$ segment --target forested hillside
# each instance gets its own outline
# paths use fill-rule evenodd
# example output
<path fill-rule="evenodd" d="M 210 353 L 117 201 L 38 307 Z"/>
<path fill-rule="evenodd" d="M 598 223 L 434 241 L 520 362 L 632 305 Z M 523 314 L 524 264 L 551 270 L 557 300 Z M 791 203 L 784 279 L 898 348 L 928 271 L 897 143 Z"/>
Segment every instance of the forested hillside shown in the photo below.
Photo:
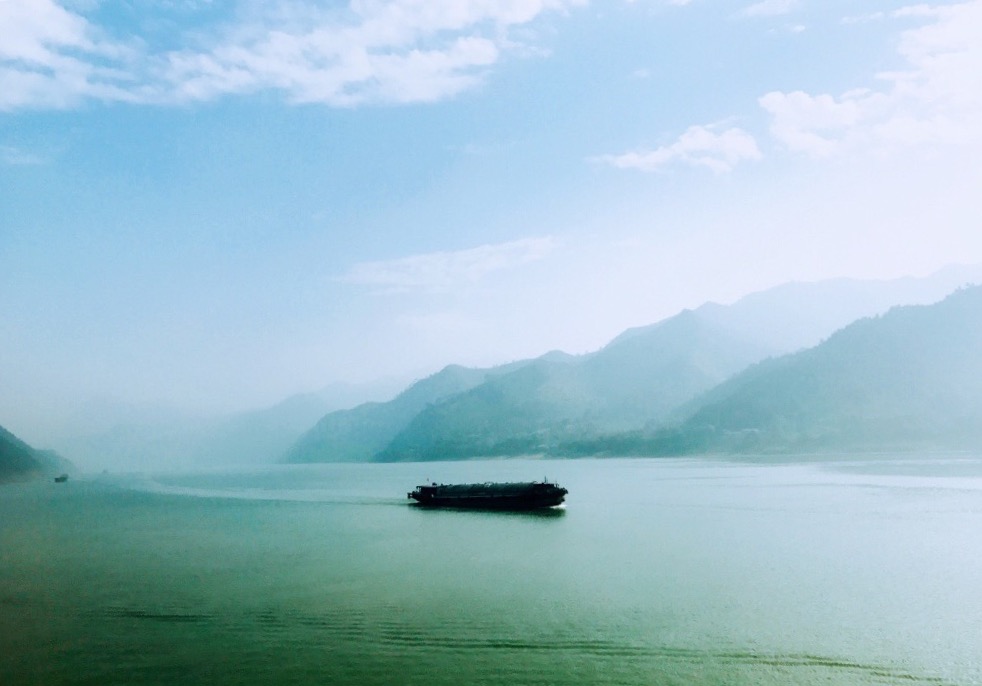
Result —
<path fill-rule="evenodd" d="M 707 450 L 756 450 L 779 451 L 825 450 L 968 449 L 982 446 L 982 287 L 962 289 L 937 305 L 895 308 L 885 315 L 856 322 L 813 349 L 757 365 L 708 393 L 677 431 L 687 452 Z"/>

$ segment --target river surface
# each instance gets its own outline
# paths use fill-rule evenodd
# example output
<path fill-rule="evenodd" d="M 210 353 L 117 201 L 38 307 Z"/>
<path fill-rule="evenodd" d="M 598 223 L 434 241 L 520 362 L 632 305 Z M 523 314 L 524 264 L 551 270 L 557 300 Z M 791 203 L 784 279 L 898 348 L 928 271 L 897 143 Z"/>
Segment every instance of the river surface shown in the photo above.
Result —
<path fill-rule="evenodd" d="M 982 684 L 982 458 L 961 456 L 887 457 L 799 461 L 643 460 L 507 461 L 383 465 L 284 466 L 166 475 L 113 475 L 0 487 L 0 684 L 421 684 L 680 684 Z M 546 477 L 570 489 L 565 508 L 536 514 L 425 510 L 409 505 L 405 493 L 426 481 L 540 480 Z"/>

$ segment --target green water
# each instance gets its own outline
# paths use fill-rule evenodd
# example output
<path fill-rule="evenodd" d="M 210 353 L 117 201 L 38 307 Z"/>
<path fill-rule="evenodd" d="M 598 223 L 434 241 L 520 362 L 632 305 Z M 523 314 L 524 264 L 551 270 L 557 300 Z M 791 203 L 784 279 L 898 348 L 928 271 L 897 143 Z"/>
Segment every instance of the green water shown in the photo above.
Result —
<path fill-rule="evenodd" d="M 828 460 L 797 464 L 678 460 L 507 461 L 417 465 L 325 465 L 148 477 L 109 477 L 0 487 L 0 685 L 45 684 L 982 684 L 982 459 L 926 456 L 922 459 Z M 404 493 L 423 481 L 541 480 L 545 475 L 570 489 L 566 508 L 546 515 L 421 510 L 408 505 Z"/>

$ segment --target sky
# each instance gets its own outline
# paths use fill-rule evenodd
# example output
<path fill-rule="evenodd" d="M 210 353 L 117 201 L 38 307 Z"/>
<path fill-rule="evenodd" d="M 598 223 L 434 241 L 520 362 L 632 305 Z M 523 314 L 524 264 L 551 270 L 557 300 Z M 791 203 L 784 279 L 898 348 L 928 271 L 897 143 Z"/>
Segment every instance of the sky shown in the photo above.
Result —
<path fill-rule="evenodd" d="M 726 302 L 781 283 L 843 277 L 878 279 L 925 275 L 950 264 L 982 264 L 982 1 L 913 3 L 882 0 L 370 0 L 319 2 L 284 0 L 0 0 L 0 424 L 31 442 L 82 406 L 109 401 L 215 413 L 257 408 L 334 383 L 422 377 L 450 363 L 486 367 L 559 349 L 575 354 L 597 349 L 628 327 L 649 324 L 707 301 Z"/>

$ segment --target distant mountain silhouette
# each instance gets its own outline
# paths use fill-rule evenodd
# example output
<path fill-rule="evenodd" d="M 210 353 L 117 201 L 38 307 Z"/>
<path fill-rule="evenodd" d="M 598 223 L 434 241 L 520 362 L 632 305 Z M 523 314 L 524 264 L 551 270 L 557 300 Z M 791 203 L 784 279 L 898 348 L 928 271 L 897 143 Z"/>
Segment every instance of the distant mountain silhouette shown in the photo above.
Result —
<path fill-rule="evenodd" d="M 0 427 L 0 483 L 38 478 L 43 476 L 70 470 L 72 465 L 52 451 L 43 451 L 33 448 L 2 427 Z"/>
<path fill-rule="evenodd" d="M 384 403 L 377 402 L 367 403 L 349 410 L 336 411 L 326 415 L 311 429 L 302 436 L 285 455 L 288 462 L 329 462 L 367 461 L 386 446 L 393 437 L 407 425 L 409 421 L 428 406 L 476 386 L 492 375 L 504 373 L 524 363 L 489 369 L 471 369 L 456 365 L 450 365 L 439 372 L 415 383 L 392 400 Z"/>
<path fill-rule="evenodd" d="M 593 354 L 575 356 L 554 352 L 535 359 L 485 371 L 451 367 L 423 381 L 388 403 L 375 403 L 327 415 L 286 454 L 287 462 L 374 460 L 387 461 L 429 460 L 518 455 L 663 454 L 694 450 L 706 428 L 682 423 L 698 409 L 693 403 L 727 378 L 762 360 L 813 346 L 859 317 L 881 314 L 895 304 L 936 302 L 966 281 L 982 279 L 981 267 L 952 267 L 925 278 L 888 281 L 839 280 L 788 284 L 745 297 L 732 305 L 707 304 L 651 325 L 630 329 Z"/>
<path fill-rule="evenodd" d="M 306 431 L 328 412 L 358 405 L 369 399 L 391 397 L 399 390 L 392 380 L 369 384 L 333 384 L 315 392 L 294 395 L 271 407 L 216 417 L 190 415 L 163 407 L 144 407 L 113 403 L 83 408 L 68 434 L 52 438 L 53 445 L 78 462 L 99 469 L 106 467 L 130 469 L 150 467 L 177 468 L 209 466 L 224 464 L 258 464 L 275 462 Z"/>
<path fill-rule="evenodd" d="M 879 317 L 862 319 L 840 331 L 815 348 L 757 364 L 707 393 L 694 404 L 688 417 L 677 427 L 656 432 L 641 451 L 658 453 L 743 452 L 791 452 L 837 450 L 953 450 L 982 448 L 982 286 L 961 289 L 936 305 L 898 307 Z"/>
<path fill-rule="evenodd" d="M 381 460 L 429 460 L 501 455 L 548 453 L 564 441 L 634 428 L 665 418 L 671 410 L 762 357 L 766 351 L 728 335 L 695 312 L 686 311 L 659 324 L 626 333 L 592 355 L 555 362 L 547 358 L 536 360 L 510 373 L 495 375 L 474 388 L 423 409 L 375 458 Z"/>
<path fill-rule="evenodd" d="M 708 303 L 695 310 L 721 328 L 744 340 L 772 348 L 775 353 L 784 354 L 815 346 L 834 332 L 859 319 L 883 313 L 895 306 L 937 303 L 958 288 L 968 284 L 982 283 L 982 265 L 966 266 L 953 265 L 925 277 L 908 277 L 890 280 L 835 279 L 816 282 L 792 282 L 749 295 L 730 305 Z"/>
<path fill-rule="evenodd" d="M 928 277 L 880 281 L 839 280 L 787 284 L 748 296 L 730 305 L 709 303 L 660 322 L 626 331 L 596 353 L 576 356 L 557 351 L 539 357 L 481 371 L 452 365 L 397 395 L 398 386 L 391 381 L 368 385 L 335 384 L 317 392 L 294 396 L 270 408 L 215 417 L 193 415 L 162 406 L 136 406 L 109 401 L 81 403 L 77 411 L 50 428 L 46 442 L 78 464 L 96 468 L 178 468 L 247 463 L 430 459 L 486 455 L 615 453 L 638 449 L 639 437 L 649 440 L 654 429 L 685 419 L 693 398 L 753 362 L 813 346 L 858 318 L 883 313 L 893 305 L 936 302 L 963 283 L 982 282 L 982 267 L 950 267 Z"/>

